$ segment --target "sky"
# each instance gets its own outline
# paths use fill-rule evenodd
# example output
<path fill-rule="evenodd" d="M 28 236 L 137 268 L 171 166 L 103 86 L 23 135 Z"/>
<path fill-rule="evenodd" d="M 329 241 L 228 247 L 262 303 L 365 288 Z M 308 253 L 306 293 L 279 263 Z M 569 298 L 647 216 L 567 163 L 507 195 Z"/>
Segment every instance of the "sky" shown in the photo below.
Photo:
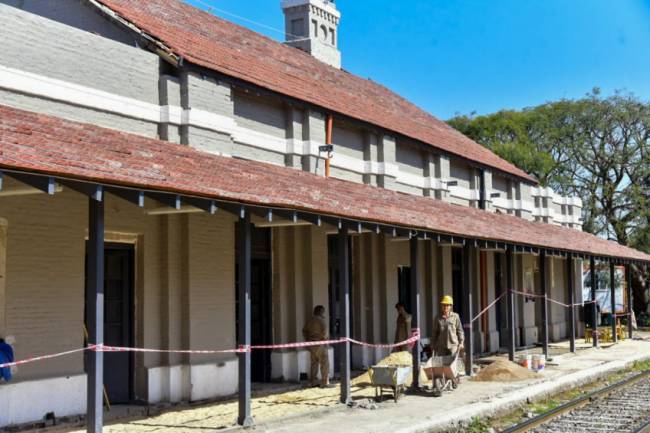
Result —
<path fill-rule="evenodd" d="M 387 86 L 439 118 L 447 119 L 457 114 L 487 114 L 503 109 L 519 109 L 562 98 L 579 98 L 598 86 L 606 96 L 617 90 L 631 92 L 644 101 L 650 101 L 650 0 L 335 0 L 342 15 L 339 31 L 339 44 L 344 69 Z M 211 5 L 211 12 L 277 40 L 283 41 L 284 22 L 279 0 L 185 0 L 206 10 Z"/>

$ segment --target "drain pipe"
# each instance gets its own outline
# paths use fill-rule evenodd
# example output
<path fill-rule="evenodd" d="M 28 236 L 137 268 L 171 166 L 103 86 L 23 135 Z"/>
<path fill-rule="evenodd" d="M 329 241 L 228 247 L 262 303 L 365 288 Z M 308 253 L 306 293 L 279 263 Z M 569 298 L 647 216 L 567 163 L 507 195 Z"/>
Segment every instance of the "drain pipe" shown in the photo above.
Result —
<path fill-rule="evenodd" d="M 326 123 L 326 143 L 325 150 L 327 154 L 325 161 L 325 176 L 326 178 L 330 177 L 330 161 L 332 157 L 333 147 L 332 142 L 333 120 L 333 115 L 328 113 Z"/>

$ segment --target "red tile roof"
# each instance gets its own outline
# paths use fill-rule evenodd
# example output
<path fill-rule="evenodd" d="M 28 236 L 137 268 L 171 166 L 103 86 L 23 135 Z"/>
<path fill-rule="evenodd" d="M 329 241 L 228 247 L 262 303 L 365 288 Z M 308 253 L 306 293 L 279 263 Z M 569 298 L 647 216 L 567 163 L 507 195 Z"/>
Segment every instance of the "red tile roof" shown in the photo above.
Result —
<path fill-rule="evenodd" d="M 262 87 L 386 129 L 420 141 L 442 150 L 510 174 L 536 184 L 536 180 L 525 172 L 463 135 L 446 124 L 383 86 L 322 63 L 307 53 L 285 45 L 193 7 L 178 0 L 97 0 L 150 35 L 161 41 L 177 55 L 192 63 Z"/>
<path fill-rule="evenodd" d="M 264 163 L 240 160 L 208 154 L 185 146 L 12 108 L 0 105 L 0 168 L 21 170 L 96 182 L 178 193 L 259 205 L 294 209 L 364 221 L 388 224 L 486 240 L 509 242 L 596 255 L 650 261 L 650 255 L 577 230 L 540 223 L 533 223 L 517 217 L 449 204 L 433 199 L 331 178 L 327 179 L 302 171 Z"/>

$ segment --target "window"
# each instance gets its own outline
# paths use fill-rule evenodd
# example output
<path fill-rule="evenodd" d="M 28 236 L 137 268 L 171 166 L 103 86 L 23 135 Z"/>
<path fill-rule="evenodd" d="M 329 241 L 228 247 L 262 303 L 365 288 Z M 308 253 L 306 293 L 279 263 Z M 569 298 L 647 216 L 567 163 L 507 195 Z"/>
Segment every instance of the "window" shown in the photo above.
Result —
<path fill-rule="evenodd" d="M 336 39 L 335 30 L 330 28 L 330 43 L 334 46 L 336 46 Z"/>

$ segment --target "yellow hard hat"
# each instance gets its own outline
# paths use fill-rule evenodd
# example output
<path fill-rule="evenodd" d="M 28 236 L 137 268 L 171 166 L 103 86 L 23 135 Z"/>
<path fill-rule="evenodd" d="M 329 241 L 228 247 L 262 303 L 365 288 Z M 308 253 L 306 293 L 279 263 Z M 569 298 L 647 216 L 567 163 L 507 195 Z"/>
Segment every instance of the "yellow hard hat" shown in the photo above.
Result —
<path fill-rule="evenodd" d="M 451 296 L 447 295 L 443 296 L 443 297 L 441 301 L 441 304 L 446 305 L 453 305 L 453 299 Z"/>

